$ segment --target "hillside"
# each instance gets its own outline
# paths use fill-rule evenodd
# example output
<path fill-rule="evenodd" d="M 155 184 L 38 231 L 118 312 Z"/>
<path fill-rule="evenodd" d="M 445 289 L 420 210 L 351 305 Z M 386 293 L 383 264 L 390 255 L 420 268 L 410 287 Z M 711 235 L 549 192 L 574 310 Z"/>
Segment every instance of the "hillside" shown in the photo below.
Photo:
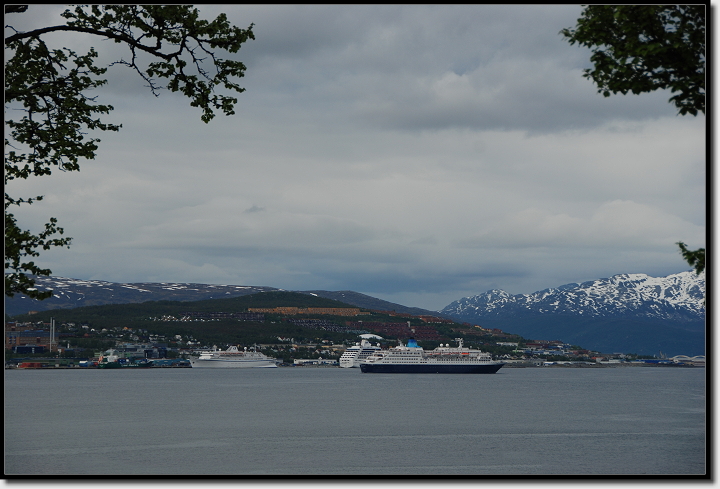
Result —
<path fill-rule="evenodd" d="M 424 347 L 431 348 L 460 336 L 466 339 L 468 345 L 475 345 L 495 354 L 510 354 L 514 347 L 497 345 L 496 341 L 523 341 L 519 337 L 498 332 L 491 332 L 448 322 L 428 324 L 421 317 L 405 315 L 399 317 L 390 312 L 365 310 L 349 304 L 303 292 L 269 291 L 241 297 L 200 301 L 153 301 L 131 304 L 113 304 L 47 311 L 15 316 L 18 323 L 44 324 L 46 328 L 52 317 L 61 328 L 60 342 L 82 347 L 103 348 L 111 341 L 149 341 L 154 338 L 175 347 L 182 341 L 205 345 L 254 344 L 280 344 L 289 357 L 314 353 L 307 351 L 303 353 L 292 349 L 293 345 L 351 344 L 357 340 L 359 334 L 379 334 L 384 347 L 394 346 L 396 339 L 416 338 Z M 248 308 L 278 309 L 284 309 L 279 312 L 250 312 Z M 287 307 L 296 307 L 301 311 L 288 311 Z M 342 309 L 350 309 L 347 314 Z"/>
<path fill-rule="evenodd" d="M 274 287 L 183 283 L 118 283 L 95 280 L 81 280 L 70 278 L 53 276 L 36 278 L 36 285 L 39 290 L 53 290 L 53 296 L 43 301 L 33 300 L 21 294 L 5 299 L 5 313 L 12 316 L 34 311 L 42 311 L 112 304 L 127 304 L 151 301 L 195 301 L 246 296 L 261 292 L 282 291 Z M 419 315 L 437 315 L 437 312 L 392 303 L 363 294 L 351 291 L 338 291 L 312 290 L 301 292 L 319 297 L 335 300 L 358 307 Z"/>
<path fill-rule="evenodd" d="M 266 308 L 275 307 L 279 305 L 293 307 L 350 308 L 352 305 L 333 300 L 302 293 L 282 291 L 278 290 L 231 298 L 213 299 L 194 301 L 148 301 L 140 303 L 120 304 L 111 304 L 96 306 L 88 306 L 70 309 L 61 309 L 45 311 L 30 315 L 24 314 L 14 316 L 17 321 L 28 321 L 49 320 L 50 317 L 55 317 L 57 321 L 91 322 L 103 319 L 129 320 L 167 315 L 180 316 L 187 312 L 224 312 L 231 313 L 247 311 L 248 308 Z"/>
<path fill-rule="evenodd" d="M 285 306 L 303 308 L 355 308 L 348 304 L 307 294 L 283 291 L 270 291 L 239 297 L 188 302 L 178 301 L 151 301 L 129 304 L 113 304 L 38 312 L 30 315 L 18 315 L 13 318 L 19 322 L 49 322 L 52 316 L 57 324 L 72 323 L 77 327 L 87 325 L 95 331 L 89 335 L 94 338 L 103 330 L 108 330 L 107 337 L 114 331 L 127 329 L 136 332 L 145 331 L 165 335 L 169 338 L 179 335 L 193 338 L 205 344 L 235 344 L 276 343 L 279 337 L 293 337 L 299 341 L 320 338 L 338 341 L 357 338 L 357 333 L 343 327 L 345 317 L 322 316 L 328 320 L 320 325 L 299 323 L 271 314 L 261 314 L 264 318 L 260 319 L 253 317 L 246 319 L 217 313 L 246 313 L 248 308 L 273 308 L 277 306 Z M 308 316 L 302 315 L 301 320 Z"/>
<path fill-rule="evenodd" d="M 19 293 L 12 298 L 5 298 L 5 313 L 12 316 L 33 311 L 41 311 L 99 305 L 139 303 L 149 301 L 192 301 L 243 296 L 268 291 L 280 290 L 272 287 L 183 283 L 118 283 L 96 280 L 81 280 L 62 277 L 51 276 L 49 277 L 36 277 L 36 288 L 42 291 L 53 290 L 53 296 L 43 301 L 33 300 Z"/>
<path fill-rule="evenodd" d="M 387 311 L 393 311 L 399 313 L 418 315 L 424 315 L 439 316 L 438 312 L 415 307 L 409 307 L 375 298 L 361 293 L 350 291 L 339 291 L 335 292 L 322 290 L 313 290 L 311 291 L 303 291 L 303 293 L 312 294 L 322 297 L 336 300 L 359 307 L 367 309 Z"/>

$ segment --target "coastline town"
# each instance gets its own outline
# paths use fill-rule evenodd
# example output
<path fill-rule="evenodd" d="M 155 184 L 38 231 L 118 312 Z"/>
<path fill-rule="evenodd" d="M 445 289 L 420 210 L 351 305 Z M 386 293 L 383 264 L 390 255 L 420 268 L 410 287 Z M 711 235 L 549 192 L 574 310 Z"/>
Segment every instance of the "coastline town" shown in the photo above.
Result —
<path fill-rule="evenodd" d="M 210 322 L 223 320 L 264 322 L 267 315 L 308 331 L 325 331 L 340 334 L 344 339 L 300 338 L 277 336 L 275 342 L 258 342 L 248 346 L 274 360 L 277 366 L 338 366 L 341 355 L 362 339 L 373 341 L 385 348 L 396 346 L 397 340 L 411 338 L 434 347 L 445 336 L 438 330 L 437 325 L 453 326 L 453 334 L 471 338 L 484 338 L 478 348 L 489 351 L 507 367 L 596 367 L 619 366 L 671 366 L 704 367 L 706 358 L 679 355 L 668 359 L 662 354 L 651 357 L 622 353 L 605 353 L 588 350 L 556 340 L 529 340 L 494 329 L 487 329 L 466 323 L 458 324 L 448 319 L 383 311 L 364 312 L 353 308 L 316 308 L 276 307 L 272 308 L 249 308 L 247 312 L 235 313 L 188 312 L 178 316 L 168 315 L 149 318 L 148 328 L 114 327 L 95 327 L 85 323 L 46 321 L 5 321 L 5 368 L 95 368 L 127 366 L 173 368 L 191 368 L 190 360 L 217 350 L 219 345 L 203 342 L 188 334 L 161 334 L 153 332 L 151 325 L 158 322 L 167 323 Z M 372 313 L 394 317 L 394 321 L 337 320 Z M 329 316 L 333 319 L 314 318 L 297 319 L 299 315 Z"/>

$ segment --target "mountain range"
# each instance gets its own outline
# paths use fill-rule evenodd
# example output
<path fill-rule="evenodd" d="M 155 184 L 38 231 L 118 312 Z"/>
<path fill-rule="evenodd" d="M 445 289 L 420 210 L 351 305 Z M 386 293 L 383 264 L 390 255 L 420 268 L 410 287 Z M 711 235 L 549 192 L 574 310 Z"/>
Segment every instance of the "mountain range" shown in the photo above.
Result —
<path fill-rule="evenodd" d="M 236 297 L 264 292 L 283 290 L 274 287 L 183 283 L 118 283 L 96 280 L 81 280 L 55 276 L 35 278 L 35 286 L 39 291 L 52 290 L 54 295 L 43 301 L 33 300 L 22 294 L 17 294 L 11 298 L 5 297 L 5 313 L 11 316 L 27 313 L 31 311 L 42 311 L 111 304 L 125 304 L 164 300 L 175 301 L 194 301 Z M 438 315 L 437 311 L 433 311 L 397 304 L 352 291 L 335 291 L 314 290 L 301 292 L 339 301 L 358 307 L 419 315 Z"/>
<path fill-rule="evenodd" d="M 582 283 L 573 283 L 528 294 L 513 295 L 501 290 L 490 290 L 484 293 L 454 301 L 439 312 L 400 305 L 355 292 L 314 290 L 301 292 L 365 308 L 413 314 L 441 316 L 540 340 L 559 340 L 593 350 L 610 353 L 617 352 L 653 355 L 663 352 L 669 356 L 678 354 L 695 355 L 705 354 L 705 275 L 684 272 L 664 277 L 652 277 L 642 274 L 624 274 Z M 53 290 L 53 297 L 43 301 L 36 301 L 21 295 L 5 299 L 5 312 L 10 316 L 30 312 L 109 304 L 124 304 L 163 300 L 192 301 L 235 297 L 282 289 L 263 286 L 220 285 L 183 283 L 117 283 L 95 280 L 81 280 L 53 276 L 35 278 L 38 290 Z"/>
<path fill-rule="evenodd" d="M 582 283 L 573 283 L 528 294 L 513 295 L 501 290 L 490 290 L 485 293 L 455 301 L 440 311 L 443 315 L 488 327 L 497 327 L 529 338 L 556 339 L 604 352 L 618 352 L 648 354 L 666 353 L 696 355 L 705 353 L 705 275 L 688 271 L 663 277 L 653 277 L 643 274 L 624 274 Z"/>

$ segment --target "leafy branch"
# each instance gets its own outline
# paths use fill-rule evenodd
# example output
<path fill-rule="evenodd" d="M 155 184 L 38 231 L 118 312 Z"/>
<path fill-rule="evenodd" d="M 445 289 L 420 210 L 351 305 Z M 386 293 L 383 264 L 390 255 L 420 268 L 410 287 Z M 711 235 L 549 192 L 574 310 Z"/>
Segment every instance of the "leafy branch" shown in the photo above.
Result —
<path fill-rule="evenodd" d="M 705 248 L 700 248 L 697 250 L 689 250 L 684 242 L 677 242 L 677 244 L 683 257 L 689 265 L 693 267 L 698 275 L 705 270 Z"/>
<path fill-rule="evenodd" d="M 125 65 L 135 70 L 157 97 L 162 87 L 157 78 L 166 79 L 165 88 L 190 98 L 190 105 L 202 109 L 201 119 L 207 124 L 219 109 L 226 115 L 233 115 L 237 98 L 215 92 L 219 87 L 239 93 L 245 90 L 234 80 L 243 76 L 246 68 L 240 61 L 223 59 L 216 55 L 217 49 L 236 54 L 243 43 L 254 38 L 251 25 L 245 30 L 231 25 L 223 13 L 211 22 L 200 18 L 198 10 L 189 5 L 91 5 L 65 10 L 61 15 L 67 22 L 62 25 L 40 27 L 23 33 L 6 25 L 13 33 L 6 38 L 5 87 L 6 136 L 5 143 L 5 186 L 13 180 L 52 174 L 53 169 L 64 171 L 80 171 L 80 159 L 94 160 L 100 139 L 87 136 L 92 131 L 119 131 L 122 125 L 103 123 L 98 117 L 113 110 L 112 106 L 98 103 L 90 92 L 108 83 L 102 77 L 108 68 L 94 65 L 98 54 L 93 47 L 86 55 L 80 55 L 69 48 L 50 48 L 43 39 L 46 34 L 56 32 L 76 32 L 111 40 L 126 45 L 130 51 L 129 61 L 121 59 L 110 64 Z M 21 293 L 40 299 L 50 296 L 34 290 L 32 275 L 48 275 L 52 272 L 24 259 L 39 256 L 39 249 L 47 250 L 54 246 L 68 246 L 72 238 L 49 238 L 64 231 L 53 217 L 38 235 L 20 229 L 13 214 L 8 212 L 9 206 L 33 203 L 43 198 L 15 198 L 5 193 L 5 243 L 6 295 Z M 6 14 L 27 12 L 28 6 L 5 5 Z M 143 68 L 138 54 L 148 55 L 158 60 L 150 62 Z"/>
<path fill-rule="evenodd" d="M 705 5 L 595 5 L 586 7 L 575 29 L 564 29 L 559 32 L 571 43 L 591 48 L 593 68 L 584 70 L 584 76 L 595 82 L 599 92 L 608 97 L 612 94 L 643 93 L 665 88 L 676 94 L 668 100 L 676 105 L 680 115 L 705 113 Z"/>

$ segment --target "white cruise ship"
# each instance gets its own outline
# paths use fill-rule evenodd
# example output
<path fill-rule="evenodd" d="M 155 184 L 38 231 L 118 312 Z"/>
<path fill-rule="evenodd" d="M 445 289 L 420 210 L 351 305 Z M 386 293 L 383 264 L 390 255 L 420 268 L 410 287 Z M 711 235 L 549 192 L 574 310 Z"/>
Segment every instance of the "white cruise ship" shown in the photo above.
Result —
<path fill-rule="evenodd" d="M 249 351 L 246 346 L 242 352 L 235 346 L 230 346 L 227 350 L 223 351 L 215 350 L 208 352 L 204 352 L 197 358 L 191 359 L 191 364 L 193 368 L 261 368 L 272 368 L 277 367 L 275 359 L 268 357 L 254 348 Z"/>
<path fill-rule="evenodd" d="M 380 346 L 375 346 L 365 339 L 362 339 L 361 343 L 357 343 L 346 350 L 341 356 L 339 360 L 339 366 L 343 368 L 352 368 L 360 366 L 360 362 L 364 360 L 369 356 L 381 350 Z"/>
<path fill-rule="evenodd" d="M 401 343 L 396 347 L 374 353 L 361 362 L 360 368 L 363 373 L 496 373 L 505 363 L 494 361 L 489 353 L 469 348 L 464 348 L 462 338 L 455 338 L 458 343 L 458 348 L 449 347 L 449 345 L 443 345 L 431 351 L 424 351 L 412 337 L 406 346 Z"/>

